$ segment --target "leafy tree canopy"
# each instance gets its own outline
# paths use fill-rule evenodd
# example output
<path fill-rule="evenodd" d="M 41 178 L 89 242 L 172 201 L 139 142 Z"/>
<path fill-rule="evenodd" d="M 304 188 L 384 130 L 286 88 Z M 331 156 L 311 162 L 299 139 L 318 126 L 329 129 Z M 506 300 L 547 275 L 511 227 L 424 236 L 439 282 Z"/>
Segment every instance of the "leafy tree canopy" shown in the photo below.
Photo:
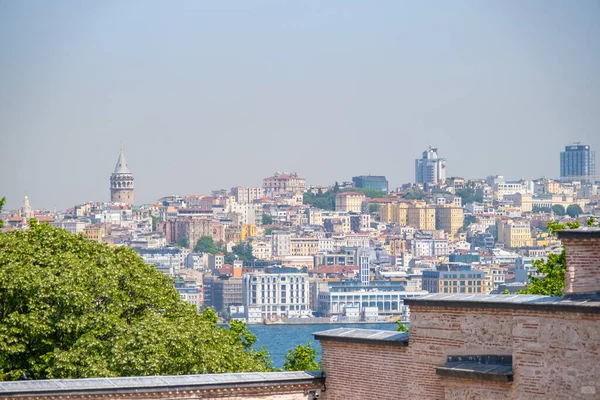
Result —
<path fill-rule="evenodd" d="M 398 320 L 396 324 L 396 330 L 399 332 L 408 332 L 409 330 L 409 329 L 406 324 L 399 320 Z"/>
<path fill-rule="evenodd" d="M 422 200 L 427 198 L 427 196 L 423 190 L 420 188 L 416 187 L 414 188 L 409 188 L 406 192 L 402 197 L 405 199 L 410 200 Z"/>
<path fill-rule="evenodd" d="M 3 198 L 0 199 L 0 211 L 1 213 L 6 200 L 4 196 Z M 0 220 L 0 228 L 3 228 L 4 226 L 4 221 L 2 220 Z"/>
<path fill-rule="evenodd" d="M 462 204 L 467 204 L 476 202 L 481 203 L 483 202 L 483 198 L 481 194 L 476 194 L 475 186 L 472 182 L 463 188 L 465 189 L 457 190 L 455 195 L 461 197 Z"/>
<path fill-rule="evenodd" d="M 378 212 L 380 209 L 381 208 L 379 204 L 374 203 L 370 203 L 372 204 L 369 204 L 369 213 L 371 213 Z"/>
<path fill-rule="evenodd" d="M 387 192 L 380 190 L 368 188 L 359 188 L 354 187 L 350 188 L 345 188 L 340 191 L 343 192 L 347 192 L 349 191 L 354 192 L 358 192 L 364 194 L 366 197 L 371 198 L 385 198 L 389 197 L 387 193 Z"/>
<path fill-rule="evenodd" d="M 556 204 L 552 206 L 551 209 L 555 215 L 562 216 L 564 216 L 566 213 L 565 207 L 559 204 Z"/>
<path fill-rule="evenodd" d="M 581 214 L 584 212 L 578 204 L 572 204 L 567 207 L 566 212 L 571 218 L 576 218 Z"/>
<path fill-rule="evenodd" d="M 273 219 L 271 215 L 267 214 L 263 214 L 262 217 L 262 224 L 265 225 L 269 225 L 273 223 Z"/>
<path fill-rule="evenodd" d="M 542 277 L 530 277 L 530 280 L 525 289 L 518 292 L 520 294 L 533 294 L 557 296 L 562 296 L 565 282 L 566 262 L 566 257 L 564 247 L 560 254 L 549 254 L 546 262 L 542 259 L 533 261 L 533 266 L 536 267 L 536 272 Z M 578 221 L 573 221 L 565 224 L 554 222 L 548 222 L 548 229 L 552 234 L 556 234 L 557 230 L 574 229 L 581 227 Z M 594 226 L 595 220 L 591 217 L 587 222 L 587 226 Z"/>
<path fill-rule="evenodd" d="M 317 208 L 324 210 L 335 210 L 335 199 L 336 191 L 334 190 L 332 191 L 328 191 L 324 193 L 313 194 L 312 192 L 305 192 L 303 195 L 303 204 L 307 205 L 311 205 Z"/>
<path fill-rule="evenodd" d="M 176 242 L 175 244 L 180 247 L 185 248 L 189 248 L 189 240 L 187 237 L 183 236 L 181 236 Z"/>
<path fill-rule="evenodd" d="M 274 227 L 270 227 L 265 229 L 265 233 L 263 234 L 268 235 L 270 235 L 275 231 L 281 228 Z"/>
<path fill-rule="evenodd" d="M 0 367 L 0 380 L 124 376 L 211 373 L 246 371 L 264 371 L 270 369 L 263 355 L 250 351 L 239 329 L 229 330 L 216 326 L 215 312 L 197 313 L 195 307 L 181 301 L 169 278 L 145 263 L 133 250 L 126 247 L 111 248 L 78 235 L 31 220 L 29 230 L 17 230 L 0 234 Z"/>
<path fill-rule="evenodd" d="M 216 246 L 212 237 L 210 236 L 202 236 L 196 243 L 194 248 L 194 252 L 200 252 L 204 253 L 215 254 L 221 250 Z"/>
<path fill-rule="evenodd" d="M 285 356 L 284 369 L 288 371 L 296 371 L 317 370 L 321 368 L 320 363 L 316 361 L 317 354 L 317 350 L 311 346 L 311 342 L 307 342 L 306 345 L 299 345 L 294 348 L 289 350 Z"/>

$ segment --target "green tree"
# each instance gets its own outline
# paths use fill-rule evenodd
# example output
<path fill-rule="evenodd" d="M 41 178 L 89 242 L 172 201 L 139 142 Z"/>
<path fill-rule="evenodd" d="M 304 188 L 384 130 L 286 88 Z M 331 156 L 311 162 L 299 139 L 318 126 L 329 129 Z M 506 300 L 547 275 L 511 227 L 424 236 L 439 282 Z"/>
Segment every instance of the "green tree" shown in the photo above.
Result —
<path fill-rule="evenodd" d="M 483 198 L 482 195 L 477 195 L 474 184 L 470 183 L 463 188 L 465 189 L 457 190 L 455 195 L 461 197 L 462 204 L 467 204 L 476 202 L 479 203 L 483 202 Z"/>
<path fill-rule="evenodd" d="M 197 241 L 194 247 L 194 252 L 200 252 L 204 253 L 215 254 L 219 252 L 219 248 L 215 244 L 211 236 L 202 236 Z"/>
<path fill-rule="evenodd" d="M 409 329 L 406 324 L 399 320 L 398 320 L 396 324 L 396 330 L 399 332 L 409 332 Z"/>
<path fill-rule="evenodd" d="M 303 204 L 310 205 L 323 210 L 335 210 L 335 191 L 327 191 L 327 192 L 315 195 L 311 192 L 305 192 L 303 195 Z"/>
<path fill-rule="evenodd" d="M 3 198 L 0 199 L 0 213 L 1 213 L 4 206 L 6 200 L 4 196 Z M 4 226 L 4 221 L 2 220 L 0 220 L 0 228 L 3 228 Z"/>
<path fill-rule="evenodd" d="M 0 233 L 0 380 L 97 377 L 213 373 L 269 370 L 263 357 L 249 351 L 245 342 L 225 328 L 219 327 L 210 312 L 198 314 L 195 308 L 181 300 L 170 278 L 145 263 L 134 250 L 126 247 L 113 248 L 88 240 L 84 235 L 78 235 L 31 220 L 29 229 Z"/>
<path fill-rule="evenodd" d="M 387 192 L 380 190 L 368 188 L 358 188 L 352 187 L 354 188 L 345 188 L 340 192 L 358 192 L 364 194 L 366 197 L 371 198 L 385 198 L 389 197 L 387 193 Z"/>
<path fill-rule="evenodd" d="M 262 217 L 262 224 L 265 225 L 269 225 L 273 223 L 273 219 L 271 215 L 267 214 L 263 214 Z"/>
<path fill-rule="evenodd" d="M 530 277 L 529 283 L 526 285 L 525 289 L 518 292 L 520 294 L 533 294 L 557 296 L 561 296 L 564 289 L 566 266 L 566 257 L 564 247 L 560 254 L 549 254 L 546 262 L 542 259 L 533 261 L 533 266 L 536 267 L 536 272 L 542 276 L 540 278 L 534 277 Z M 548 222 L 548 229 L 554 236 L 558 230 L 571 229 L 575 229 L 580 227 L 579 221 L 573 221 L 565 224 L 554 222 Z M 587 226 L 594 226 L 595 220 L 591 217 L 587 222 Z"/>
<path fill-rule="evenodd" d="M 422 200 L 426 198 L 427 197 L 424 191 L 417 187 L 415 188 L 409 188 L 406 192 L 402 197 L 408 200 Z"/>
<path fill-rule="evenodd" d="M 306 345 L 299 345 L 294 348 L 289 350 L 285 356 L 284 369 L 288 371 L 297 371 L 316 370 L 320 369 L 320 363 L 316 361 L 317 354 L 317 350 L 311 346 L 311 342 L 307 342 Z"/>
<path fill-rule="evenodd" d="M 265 233 L 263 234 L 268 235 L 270 235 L 275 231 L 279 229 L 280 228 L 275 227 L 265 228 Z"/>
<path fill-rule="evenodd" d="M 584 212 L 578 204 L 572 204 L 567 207 L 566 212 L 571 218 L 576 218 L 581 214 Z"/>
<path fill-rule="evenodd" d="M 184 248 L 189 248 L 189 239 L 185 236 L 180 236 L 176 242 L 175 245 Z"/>
<path fill-rule="evenodd" d="M 556 204 L 551 207 L 552 212 L 556 215 L 560 216 L 564 216 L 566 213 L 564 206 L 563 206 L 559 204 Z"/>

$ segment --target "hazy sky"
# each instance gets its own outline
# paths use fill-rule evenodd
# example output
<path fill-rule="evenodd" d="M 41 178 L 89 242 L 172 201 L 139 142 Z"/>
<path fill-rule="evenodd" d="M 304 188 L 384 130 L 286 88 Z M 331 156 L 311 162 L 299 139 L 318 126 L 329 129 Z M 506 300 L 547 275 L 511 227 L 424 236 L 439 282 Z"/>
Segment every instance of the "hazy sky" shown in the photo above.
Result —
<path fill-rule="evenodd" d="M 8 209 L 18 207 L 27 194 L 34 208 L 65 208 L 89 200 L 109 200 L 109 177 L 116 164 L 121 140 L 136 184 L 136 204 L 152 202 L 163 195 L 201 193 L 237 185 L 258 185 L 275 171 L 296 171 L 312 184 L 328 184 L 360 174 L 386 174 L 392 188 L 414 179 L 414 160 L 431 143 L 448 161 L 448 175 L 470 178 L 499 173 L 512 179 L 559 175 L 559 151 L 572 141 L 586 142 L 600 153 L 600 2 L 596 0 L 432 1 L 191 1 L 0 1 L 0 196 L 6 196 Z"/>

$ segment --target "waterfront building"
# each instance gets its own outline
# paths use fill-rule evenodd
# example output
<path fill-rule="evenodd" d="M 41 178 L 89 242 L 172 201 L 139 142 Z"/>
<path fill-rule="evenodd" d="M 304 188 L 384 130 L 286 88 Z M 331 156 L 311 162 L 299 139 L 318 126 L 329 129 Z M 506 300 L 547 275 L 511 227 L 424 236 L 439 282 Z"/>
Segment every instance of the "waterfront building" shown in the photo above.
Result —
<path fill-rule="evenodd" d="M 353 183 L 356 188 L 372 189 L 379 190 L 386 192 L 388 191 L 388 182 L 385 176 L 373 176 L 369 175 L 365 176 L 356 176 L 352 178 Z"/>
<path fill-rule="evenodd" d="M 116 203 L 122 203 L 132 205 L 134 200 L 134 179 L 132 174 L 127 165 L 123 151 L 123 147 L 121 144 L 119 157 L 113 173 L 111 174 L 110 181 L 111 202 Z"/>
<path fill-rule="evenodd" d="M 218 312 L 225 312 L 233 305 L 242 305 L 243 301 L 242 294 L 243 294 L 242 283 L 242 278 L 227 276 L 221 277 L 209 276 L 204 278 L 204 305 L 211 307 Z"/>
<path fill-rule="evenodd" d="M 269 320 L 284 317 L 292 317 L 309 316 L 312 314 L 310 308 L 310 291 L 308 274 L 302 273 L 248 273 L 243 278 L 243 304 L 247 307 L 260 307 L 262 318 Z"/>
<path fill-rule="evenodd" d="M 420 184 L 441 185 L 445 183 L 446 177 L 446 159 L 438 157 L 437 148 L 432 148 L 430 145 L 427 150 L 423 152 L 421 159 L 415 159 L 415 183 Z"/>
<path fill-rule="evenodd" d="M 596 171 L 595 151 L 592 151 L 589 145 L 583 145 L 579 143 L 574 144 L 569 146 L 565 146 L 565 151 L 560 153 L 560 177 L 565 179 L 578 180 L 585 182 L 594 182 Z"/>

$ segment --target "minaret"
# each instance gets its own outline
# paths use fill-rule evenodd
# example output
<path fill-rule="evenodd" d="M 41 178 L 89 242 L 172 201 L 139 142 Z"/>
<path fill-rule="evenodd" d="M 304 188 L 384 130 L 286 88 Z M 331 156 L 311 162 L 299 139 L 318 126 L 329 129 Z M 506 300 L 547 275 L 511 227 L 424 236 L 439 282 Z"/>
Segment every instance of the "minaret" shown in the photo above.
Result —
<path fill-rule="evenodd" d="M 121 143 L 119 157 L 115 169 L 110 178 L 111 202 L 116 203 L 122 203 L 132 205 L 134 198 L 134 179 L 132 174 L 128 168 L 123 151 L 123 146 Z"/>

